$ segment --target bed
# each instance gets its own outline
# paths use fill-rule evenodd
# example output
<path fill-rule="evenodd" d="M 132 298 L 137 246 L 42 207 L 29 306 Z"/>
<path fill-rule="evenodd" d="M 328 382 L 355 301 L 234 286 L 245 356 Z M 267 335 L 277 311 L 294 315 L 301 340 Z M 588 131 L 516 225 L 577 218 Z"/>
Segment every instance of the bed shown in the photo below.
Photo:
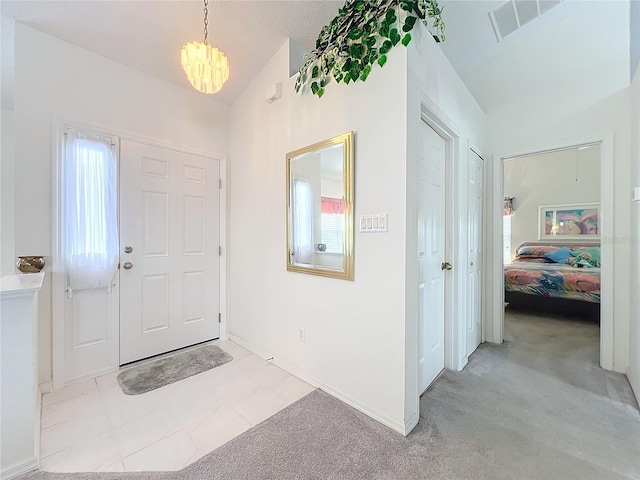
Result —
<path fill-rule="evenodd" d="M 572 313 L 582 315 L 599 316 L 600 290 L 600 244 L 555 244 L 535 242 L 520 244 L 516 250 L 516 257 L 512 263 L 504 266 L 505 301 L 510 307 L 543 310 L 560 313 Z"/>

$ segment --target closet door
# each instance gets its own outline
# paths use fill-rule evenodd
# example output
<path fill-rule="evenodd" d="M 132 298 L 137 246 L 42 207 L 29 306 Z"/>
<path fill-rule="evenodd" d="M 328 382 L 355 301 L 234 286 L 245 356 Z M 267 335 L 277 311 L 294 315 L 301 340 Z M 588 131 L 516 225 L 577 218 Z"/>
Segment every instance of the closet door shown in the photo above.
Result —
<path fill-rule="evenodd" d="M 120 310 L 120 365 L 219 337 L 220 261 L 219 253 L 220 237 L 219 161 L 163 148 L 129 141 L 121 141 L 120 277 L 121 285 Z"/>
<path fill-rule="evenodd" d="M 469 298 L 466 330 L 467 346 L 466 351 L 467 355 L 473 353 L 480 344 L 482 339 L 482 311 L 481 307 L 482 289 L 482 278 L 483 210 L 484 188 L 484 160 L 470 149 L 469 154 L 469 176 L 468 197 L 469 227 L 468 234 L 468 268 L 467 273 Z"/>

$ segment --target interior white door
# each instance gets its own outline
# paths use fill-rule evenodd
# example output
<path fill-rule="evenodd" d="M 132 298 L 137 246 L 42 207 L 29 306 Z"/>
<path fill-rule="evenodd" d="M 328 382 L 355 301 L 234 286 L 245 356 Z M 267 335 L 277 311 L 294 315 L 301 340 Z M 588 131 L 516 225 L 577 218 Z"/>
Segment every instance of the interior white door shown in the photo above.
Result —
<path fill-rule="evenodd" d="M 120 220 L 121 226 L 120 251 L 120 365 L 219 337 L 220 261 L 219 253 L 220 237 L 219 187 L 220 171 L 219 161 L 149 145 L 123 140 L 121 144 Z"/>
<path fill-rule="evenodd" d="M 468 306 L 466 339 L 467 343 L 466 354 L 471 355 L 481 343 L 482 334 L 481 317 L 482 254 L 483 224 L 484 161 L 475 152 L 469 151 L 468 175 L 469 179 L 468 192 L 468 212 L 469 216 L 468 233 L 468 268 L 467 273 L 468 277 Z"/>
<path fill-rule="evenodd" d="M 445 260 L 446 220 L 445 213 L 445 167 L 445 141 L 427 123 L 421 122 L 419 138 L 419 216 L 418 220 L 419 270 L 419 387 L 420 394 L 431 384 L 444 368 L 445 354 L 444 344 L 445 304 L 445 271 L 441 268 Z"/>

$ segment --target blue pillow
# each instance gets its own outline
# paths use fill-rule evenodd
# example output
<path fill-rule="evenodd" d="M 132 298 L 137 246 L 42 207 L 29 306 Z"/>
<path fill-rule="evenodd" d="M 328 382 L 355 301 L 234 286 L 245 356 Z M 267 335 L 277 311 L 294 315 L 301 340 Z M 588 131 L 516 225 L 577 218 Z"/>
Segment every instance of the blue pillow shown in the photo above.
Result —
<path fill-rule="evenodd" d="M 572 258 L 572 251 L 567 247 L 561 247 L 556 250 L 545 255 L 549 259 L 557 263 L 566 264 L 569 258 Z"/>

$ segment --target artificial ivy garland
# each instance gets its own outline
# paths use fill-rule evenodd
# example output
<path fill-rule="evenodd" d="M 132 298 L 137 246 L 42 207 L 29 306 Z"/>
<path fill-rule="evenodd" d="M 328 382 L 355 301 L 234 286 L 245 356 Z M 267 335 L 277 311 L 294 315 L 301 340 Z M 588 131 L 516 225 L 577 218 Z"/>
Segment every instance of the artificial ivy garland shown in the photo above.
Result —
<path fill-rule="evenodd" d="M 438 5 L 437 0 L 347 0 L 331 23 L 323 28 L 316 41 L 316 48 L 305 56 L 306 61 L 299 71 L 294 90 L 298 93 L 304 84 L 309 83 L 313 94 L 321 97 L 332 76 L 336 82 L 348 83 L 367 80 L 373 66 L 375 62 L 381 67 L 386 64 L 388 52 L 400 42 L 406 47 L 412 38 L 410 33 L 419 19 L 428 27 L 428 17 L 433 19 L 434 38 L 438 43 L 444 40 L 444 24 L 441 17 L 442 10 Z"/>

